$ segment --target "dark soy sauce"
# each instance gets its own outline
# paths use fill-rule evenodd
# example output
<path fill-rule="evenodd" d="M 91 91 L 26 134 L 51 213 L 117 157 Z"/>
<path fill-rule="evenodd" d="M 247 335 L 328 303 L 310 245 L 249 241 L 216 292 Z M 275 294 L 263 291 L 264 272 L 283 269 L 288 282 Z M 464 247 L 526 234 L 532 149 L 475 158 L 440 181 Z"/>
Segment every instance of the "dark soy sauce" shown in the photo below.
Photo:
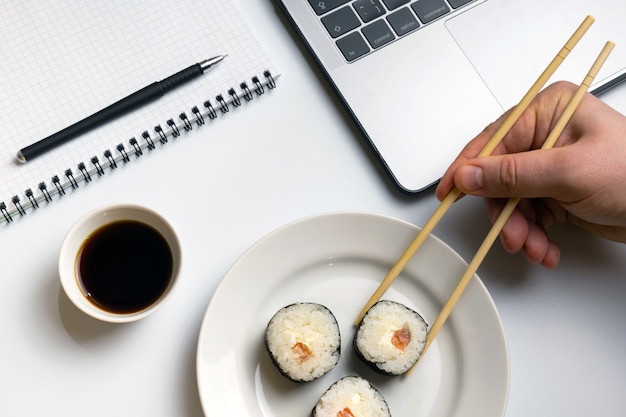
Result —
<path fill-rule="evenodd" d="M 163 294 L 169 285 L 173 269 L 173 260 L 171 251 L 164 237 L 152 227 L 137 221 L 117 221 L 104 226 L 93 232 L 83 244 L 77 258 L 77 267 L 78 279 L 85 295 L 92 303 L 103 309 L 114 313 L 125 314 L 141 311 L 156 302 Z"/>

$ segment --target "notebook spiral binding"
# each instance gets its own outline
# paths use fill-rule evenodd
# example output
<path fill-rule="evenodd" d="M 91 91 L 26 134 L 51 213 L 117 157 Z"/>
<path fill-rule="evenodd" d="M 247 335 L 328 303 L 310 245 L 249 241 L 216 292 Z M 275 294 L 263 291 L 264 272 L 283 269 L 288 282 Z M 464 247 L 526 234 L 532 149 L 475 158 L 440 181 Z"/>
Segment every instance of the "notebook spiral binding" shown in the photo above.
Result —
<path fill-rule="evenodd" d="M 147 130 L 143 132 L 140 140 L 133 137 L 128 140 L 128 148 L 121 142 L 116 147 L 113 153 L 109 148 L 102 153 L 102 159 L 94 155 L 87 164 L 83 161 L 77 164 L 76 169 L 67 168 L 61 176 L 57 175 L 52 176 L 49 183 L 42 181 L 37 185 L 37 192 L 29 188 L 23 192 L 22 198 L 18 195 L 13 196 L 9 204 L 0 200 L 0 223 L 12 223 L 17 216 L 25 216 L 29 210 L 35 210 L 43 204 L 51 203 L 54 197 L 61 197 L 69 191 L 78 189 L 81 183 L 88 183 L 106 174 L 107 170 L 113 170 L 126 163 L 130 162 L 132 156 L 139 157 L 157 147 L 156 143 L 166 144 L 170 138 L 177 138 L 184 132 L 189 132 L 193 130 L 194 126 L 201 127 L 209 120 L 217 119 L 220 114 L 226 114 L 233 108 L 240 107 L 243 103 L 252 101 L 254 97 L 263 95 L 267 89 L 271 90 L 276 87 L 276 80 L 269 70 L 264 70 L 262 78 L 253 75 L 250 86 L 246 81 L 240 83 L 238 91 L 232 87 L 227 90 L 227 95 L 217 94 L 214 104 L 209 100 L 204 101 L 201 107 L 195 106 L 191 107 L 190 111 L 180 113 L 177 118 L 171 118 L 166 121 L 166 128 L 160 125 L 154 126 L 152 133 Z"/>

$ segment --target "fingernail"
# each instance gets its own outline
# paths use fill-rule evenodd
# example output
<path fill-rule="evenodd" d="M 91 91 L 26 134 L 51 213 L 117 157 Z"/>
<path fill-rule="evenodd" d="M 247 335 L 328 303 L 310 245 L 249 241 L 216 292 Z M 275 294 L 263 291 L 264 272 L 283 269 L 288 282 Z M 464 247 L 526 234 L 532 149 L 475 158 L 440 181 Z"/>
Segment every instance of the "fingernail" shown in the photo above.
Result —
<path fill-rule="evenodd" d="M 475 191 L 481 189 L 483 186 L 483 174 L 482 169 L 472 165 L 461 168 L 460 174 L 460 178 L 461 186 L 467 191 Z"/>

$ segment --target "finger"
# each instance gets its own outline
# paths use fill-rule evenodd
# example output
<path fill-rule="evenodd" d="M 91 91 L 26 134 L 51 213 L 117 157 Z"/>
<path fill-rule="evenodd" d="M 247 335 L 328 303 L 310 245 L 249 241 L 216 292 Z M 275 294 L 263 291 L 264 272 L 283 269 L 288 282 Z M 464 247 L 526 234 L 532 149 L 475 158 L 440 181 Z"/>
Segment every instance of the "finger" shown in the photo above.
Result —
<path fill-rule="evenodd" d="M 463 193 L 487 197 L 499 198 L 518 197 L 523 198 L 554 197 L 562 195 L 569 187 L 565 188 L 572 180 L 570 165 L 574 162 L 566 148 L 545 150 L 537 150 L 520 153 L 478 158 L 469 161 L 459 167 L 454 175 L 454 183 Z M 564 173 L 569 173 L 570 177 L 566 177 Z"/>
<path fill-rule="evenodd" d="M 529 222 L 528 233 L 523 252 L 528 261 L 535 264 L 540 264 L 546 260 L 551 248 L 550 242 L 546 234 L 544 229 L 540 227 L 535 223 Z"/>
<path fill-rule="evenodd" d="M 541 210 L 537 209 L 538 223 L 547 229 L 554 223 L 565 223 L 568 217 L 568 213 L 559 202 L 553 199 L 549 198 L 540 199 L 537 203 L 541 205 Z"/>
<path fill-rule="evenodd" d="M 557 266 L 560 261 L 560 250 L 558 246 L 550 241 L 544 229 L 530 220 L 524 212 L 525 211 L 529 212 L 532 219 L 534 210 L 531 204 L 522 204 L 522 209 L 517 208 L 513 213 L 501 231 L 500 239 L 503 247 L 508 253 L 515 253 L 522 252 L 528 261 L 534 264 L 540 264 L 547 268 L 553 268 Z M 492 223 L 497 218 L 505 203 L 505 200 L 497 199 L 487 199 L 488 215 Z"/>
<path fill-rule="evenodd" d="M 503 247 L 508 253 L 517 253 L 523 249 L 528 233 L 528 221 L 526 217 L 519 209 L 515 209 L 505 224 L 500 234 L 500 240 Z M 506 203 L 506 200 L 496 199 L 486 199 L 488 214 L 488 216 L 491 222 L 494 223 Z"/>
<path fill-rule="evenodd" d="M 547 252 L 543 260 L 540 262 L 543 267 L 550 269 L 554 268 L 559 265 L 560 259 L 560 248 L 553 242 L 549 241 L 549 244 Z"/>

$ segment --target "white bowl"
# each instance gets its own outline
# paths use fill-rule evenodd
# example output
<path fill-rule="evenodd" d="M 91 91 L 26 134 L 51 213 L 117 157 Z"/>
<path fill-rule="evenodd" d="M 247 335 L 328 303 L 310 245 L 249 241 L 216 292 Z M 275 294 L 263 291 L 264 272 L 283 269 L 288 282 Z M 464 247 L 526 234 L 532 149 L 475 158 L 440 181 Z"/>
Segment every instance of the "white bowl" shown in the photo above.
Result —
<path fill-rule="evenodd" d="M 134 321 L 146 317 L 161 307 L 170 296 L 178 280 L 182 258 L 180 244 L 176 234 L 172 227 L 162 216 L 151 210 L 142 206 L 127 204 L 107 206 L 94 210 L 77 221 L 70 229 L 64 239 L 59 253 L 58 266 L 60 281 L 65 292 L 74 305 L 85 313 L 97 319 L 108 322 L 121 323 Z M 83 292 L 77 273 L 77 258 L 83 244 L 88 237 L 96 230 L 108 224 L 125 220 L 142 222 L 156 229 L 164 238 L 169 246 L 172 256 L 172 275 L 168 286 L 160 298 L 149 306 L 142 310 L 130 313 L 117 313 L 105 310 L 90 301 Z"/>

